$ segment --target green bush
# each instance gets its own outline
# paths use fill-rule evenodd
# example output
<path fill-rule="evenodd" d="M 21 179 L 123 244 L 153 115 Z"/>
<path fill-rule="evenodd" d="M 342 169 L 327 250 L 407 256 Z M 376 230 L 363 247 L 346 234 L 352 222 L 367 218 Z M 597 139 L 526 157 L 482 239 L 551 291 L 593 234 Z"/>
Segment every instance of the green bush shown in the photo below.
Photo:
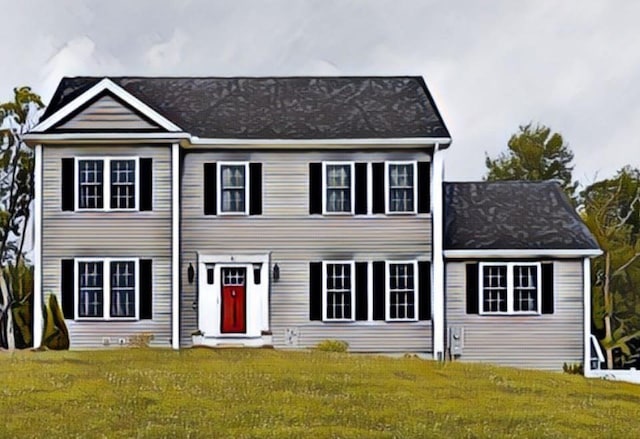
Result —
<path fill-rule="evenodd" d="M 569 374 L 582 375 L 584 374 L 584 370 L 583 365 L 582 363 L 564 363 L 563 366 L 563 372 Z"/>
<path fill-rule="evenodd" d="M 53 294 L 49 294 L 48 303 L 44 310 L 44 324 L 42 346 L 54 350 L 65 350 L 69 349 L 69 335 L 62 312 L 58 304 L 56 296 Z"/>
<path fill-rule="evenodd" d="M 330 340 L 325 340 L 320 342 L 316 347 L 317 350 L 327 352 L 338 352 L 342 353 L 347 352 L 349 345 L 347 342 L 340 340 L 334 340 L 328 339 Z"/>

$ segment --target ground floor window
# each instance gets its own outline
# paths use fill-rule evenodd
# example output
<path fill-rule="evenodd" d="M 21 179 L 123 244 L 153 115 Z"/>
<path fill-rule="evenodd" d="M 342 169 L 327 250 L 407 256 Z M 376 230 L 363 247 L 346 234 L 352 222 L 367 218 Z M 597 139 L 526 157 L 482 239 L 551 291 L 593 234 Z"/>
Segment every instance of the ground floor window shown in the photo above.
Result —
<path fill-rule="evenodd" d="M 77 287 L 77 317 L 91 319 L 138 319 L 138 260 L 104 259 L 76 259 Z"/>
<path fill-rule="evenodd" d="M 416 320 L 417 297 L 415 277 L 416 279 L 416 262 L 389 262 L 387 265 L 387 295 L 386 320 Z"/>
<path fill-rule="evenodd" d="M 353 280 L 354 266 L 354 262 L 340 263 L 334 263 L 326 262 L 324 266 L 324 320 L 335 320 L 342 321 L 354 319 L 354 284 Z"/>
<path fill-rule="evenodd" d="M 481 263 L 479 275 L 481 314 L 539 314 L 541 301 L 541 271 L 539 263 Z"/>

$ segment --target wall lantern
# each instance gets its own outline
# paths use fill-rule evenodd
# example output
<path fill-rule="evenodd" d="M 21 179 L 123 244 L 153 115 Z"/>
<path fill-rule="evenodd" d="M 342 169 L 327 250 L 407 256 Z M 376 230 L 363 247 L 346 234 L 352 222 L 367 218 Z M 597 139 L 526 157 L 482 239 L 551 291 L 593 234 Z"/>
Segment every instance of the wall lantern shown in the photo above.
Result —
<path fill-rule="evenodd" d="M 191 284 L 193 283 L 195 275 L 195 273 L 193 265 L 190 262 L 189 265 L 187 272 L 188 278 L 188 283 Z"/>
<path fill-rule="evenodd" d="M 276 263 L 273 268 L 273 278 L 274 282 L 275 282 L 279 281 L 280 277 L 280 269 L 277 263 Z"/>
<path fill-rule="evenodd" d="M 254 284 L 259 285 L 261 282 L 261 278 L 260 274 L 262 265 L 262 263 L 253 263 L 252 266 L 253 266 L 254 276 Z"/>

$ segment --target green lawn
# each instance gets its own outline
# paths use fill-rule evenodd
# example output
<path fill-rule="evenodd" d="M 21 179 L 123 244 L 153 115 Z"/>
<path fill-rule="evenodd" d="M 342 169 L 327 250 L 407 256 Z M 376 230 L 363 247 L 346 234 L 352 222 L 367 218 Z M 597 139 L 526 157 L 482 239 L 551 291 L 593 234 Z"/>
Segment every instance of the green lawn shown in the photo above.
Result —
<path fill-rule="evenodd" d="M 232 438 L 343 437 L 347 438 L 444 437 L 640 437 L 640 386 L 596 380 L 586 380 L 580 376 L 455 363 L 440 364 L 415 358 L 394 359 L 385 357 L 314 352 L 287 352 L 270 350 L 196 349 L 179 351 L 140 349 L 89 352 L 36 352 L 0 353 L 0 437 L 213 437 Z"/>

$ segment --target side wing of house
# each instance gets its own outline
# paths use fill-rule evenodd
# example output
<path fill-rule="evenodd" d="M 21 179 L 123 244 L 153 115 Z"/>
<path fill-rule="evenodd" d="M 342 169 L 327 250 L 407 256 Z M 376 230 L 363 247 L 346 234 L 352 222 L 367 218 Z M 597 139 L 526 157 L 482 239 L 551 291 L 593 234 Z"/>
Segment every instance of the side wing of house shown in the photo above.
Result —
<path fill-rule="evenodd" d="M 162 117 L 150 113 L 113 83 L 97 82 L 53 113 L 30 135 L 38 139 L 36 146 L 36 236 L 40 249 L 36 257 L 36 293 L 41 303 L 46 303 L 48 295 L 55 295 L 61 305 L 73 349 L 126 345 L 137 336 L 152 336 L 151 345 L 170 347 L 172 343 L 172 231 L 173 209 L 172 182 L 172 144 L 166 139 L 159 141 L 151 135 L 168 136 L 168 130 Z"/>
<path fill-rule="evenodd" d="M 584 363 L 590 328 L 589 258 L 599 254 L 597 243 L 580 220 L 557 184 L 542 182 L 479 182 L 475 183 L 446 183 L 445 188 L 446 208 L 445 256 L 447 347 L 452 358 L 530 368 L 560 370 L 564 363 Z"/>

